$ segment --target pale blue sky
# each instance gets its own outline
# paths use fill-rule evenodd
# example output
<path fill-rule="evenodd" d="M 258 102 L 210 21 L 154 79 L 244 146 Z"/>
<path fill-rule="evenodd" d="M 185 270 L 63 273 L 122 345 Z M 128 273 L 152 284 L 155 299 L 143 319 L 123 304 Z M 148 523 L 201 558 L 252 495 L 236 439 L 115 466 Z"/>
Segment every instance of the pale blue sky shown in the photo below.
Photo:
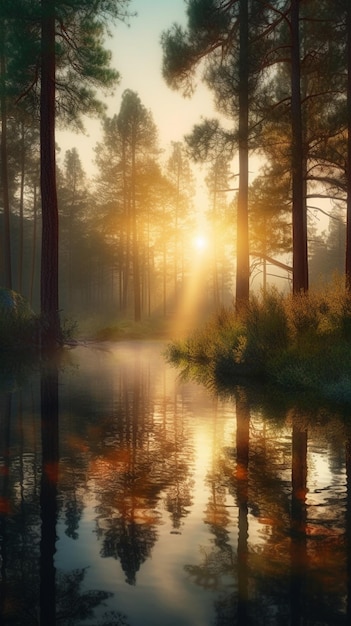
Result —
<path fill-rule="evenodd" d="M 162 49 L 160 43 L 161 33 L 171 26 L 173 22 L 186 23 L 186 8 L 184 0 L 131 0 L 130 10 L 137 12 L 137 16 L 131 18 L 129 27 L 119 21 L 113 29 L 113 37 L 106 40 L 106 47 L 112 51 L 113 57 L 112 64 L 121 73 L 122 79 L 113 97 L 107 99 L 108 113 L 111 116 L 118 112 L 123 91 L 128 88 L 137 92 L 143 104 L 152 112 L 155 123 L 158 128 L 161 146 L 166 147 L 172 141 L 182 140 L 184 134 L 191 132 L 194 123 L 200 121 L 201 116 L 213 116 L 211 95 L 203 85 L 199 84 L 197 91 L 191 99 L 184 99 L 180 93 L 169 89 L 162 77 Z M 100 122 L 87 120 L 86 125 L 88 136 L 82 136 L 70 133 L 58 133 L 57 138 L 63 153 L 67 149 L 76 146 L 80 153 L 84 167 L 89 173 L 93 156 L 92 148 L 100 138 Z"/>

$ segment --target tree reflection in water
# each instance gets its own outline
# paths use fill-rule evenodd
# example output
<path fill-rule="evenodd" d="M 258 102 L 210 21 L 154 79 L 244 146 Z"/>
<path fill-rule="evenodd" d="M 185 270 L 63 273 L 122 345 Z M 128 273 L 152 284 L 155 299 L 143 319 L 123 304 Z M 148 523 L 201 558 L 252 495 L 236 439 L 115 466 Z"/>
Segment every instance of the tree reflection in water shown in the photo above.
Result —
<path fill-rule="evenodd" d="M 40 624 L 56 624 L 56 573 L 54 561 L 56 538 L 57 506 L 57 491 L 59 459 L 58 371 L 57 365 L 54 363 L 49 365 L 47 369 L 43 370 L 41 377 L 41 433 L 42 455 L 40 498 L 41 528 L 40 553 Z"/>
<path fill-rule="evenodd" d="M 77 354 L 78 368 L 46 367 L 24 388 L 0 394 L 0 622 L 7 625 L 122 626 L 129 622 L 136 626 L 155 624 L 201 626 L 305 624 L 323 626 L 347 625 L 351 620 L 351 499 L 350 495 L 351 431 L 347 419 L 329 408 L 304 405 L 299 398 L 277 397 L 268 390 L 236 385 L 225 395 L 210 395 L 201 387 L 176 379 L 160 357 L 156 368 L 155 350 L 146 344 L 114 347 L 110 352 L 96 351 L 87 363 L 88 349 Z"/>
<path fill-rule="evenodd" d="M 191 454 L 186 428 L 180 415 L 170 413 L 166 395 L 160 398 L 158 407 L 152 395 L 153 382 L 149 371 L 141 368 L 138 360 L 129 368 L 124 368 L 116 374 L 116 399 L 110 420 L 105 426 L 108 430 L 108 438 L 111 443 L 111 453 L 95 459 L 96 469 L 96 483 L 99 503 L 97 509 L 98 536 L 102 541 L 101 556 L 118 559 L 126 576 L 126 583 L 135 586 L 137 573 L 150 554 L 158 538 L 157 529 L 161 521 L 161 513 L 157 510 L 160 497 L 164 497 L 173 522 L 173 528 L 179 532 L 182 518 L 187 515 L 187 508 L 191 503 L 189 469 Z"/>
<path fill-rule="evenodd" d="M 8 537 L 11 530 L 11 525 L 9 525 L 10 501 L 9 475 L 10 459 L 10 431 L 11 409 L 11 393 L 9 392 L 2 395 L 0 407 L 1 423 L 0 438 L 1 454 L 2 464 L 1 462 L 0 485 L 0 560 L 1 565 L 0 572 L 1 577 L 0 588 L 0 603 L 1 615 L 4 615 L 11 600 L 9 597 L 9 586 L 7 581 L 8 571 L 7 573 L 8 555 Z"/>
<path fill-rule="evenodd" d="M 307 430 L 301 430 L 297 425 L 293 415 L 292 438 L 292 485 L 291 508 L 291 618 L 291 622 L 294 626 L 300 624 L 304 614 L 304 590 L 306 586 L 305 576 L 306 578 L 308 560 L 307 555 L 307 536 L 306 534 L 307 526 L 306 494 L 307 490 Z"/>
<path fill-rule="evenodd" d="M 36 451 L 31 459 L 32 467 L 27 464 L 24 473 L 23 431 L 19 429 L 21 440 L 20 449 L 22 453 L 21 459 L 11 457 L 11 393 L 3 395 L 1 405 L 3 409 L 1 423 L 3 447 L 1 451 L 2 462 L 1 471 L 0 515 L 1 585 L 0 622 L 9 626 L 14 625 L 77 626 L 94 617 L 94 610 L 113 594 L 103 591 L 83 590 L 86 569 L 78 569 L 68 572 L 57 571 L 54 560 L 57 540 L 56 530 L 58 511 L 59 443 L 58 378 L 58 367 L 54 362 L 42 370 L 40 385 L 41 467 L 37 463 Z M 105 613 L 93 626 L 129 626 L 126 618 L 115 611 Z M 16 473 L 18 465 L 23 469 Z M 19 410 L 22 403 L 19 397 Z M 21 484 L 18 490 L 18 478 Z"/>
<path fill-rule="evenodd" d="M 236 448 L 226 450 L 226 456 L 229 461 L 229 466 L 224 459 L 216 467 L 212 467 L 212 474 L 208 478 L 208 482 L 212 483 L 211 495 L 213 500 L 209 503 L 207 511 L 211 513 L 210 527 L 215 537 L 215 549 L 212 554 L 206 554 L 204 564 L 199 566 L 186 566 L 186 569 L 196 582 L 208 589 L 224 589 L 220 581 L 225 580 L 228 587 L 233 587 L 234 591 L 225 594 L 215 603 L 218 626 L 224 626 L 231 624 L 238 624 L 242 626 L 251 623 L 248 613 L 249 591 L 248 546 L 248 480 L 249 456 L 250 411 L 245 389 L 239 387 L 236 391 Z M 230 522 L 227 510 L 224 486 L 234 495 L 238 518 L 237 548 L 230 543 L 230 534 L 225 528 Z"/>
<path fill-rule="evenodd" d="M 348 435 L 345 446 L 346 466 L 347 488 L 346 517 L 346 524 L 345 522 L 346 530 L 345 534 L 347 554 L 347 615 L 348 623 L 351 623 L 351 434 Z"/>
<path fill-rule="evenodd" d="M 340 502 L 333 516 L 334 498 L 323 507 L 324 516 L 320 519 L 313 516 L 316 505 L 312 500 L 308 501 L 308 427 L 314 416 L 298 409 L 287 411 L 287 423 L 291 425 L 291 447 L 289 452 L 289 437 L 281 441 L 282 448 L 277 447 L 275 438 L 271 443 L 265 422 L 260 434 L 254 419 L 250 421 L 250 400 L 245 390 L 238 386 L 235 390 L 236 436 L 236 448 L 225 450 L 225 454 L 209 472 L 207 480 L 212 486 L 206 517 L 207 522 L 211 511 L 210 529 L 215 537 L 212 552 L 205 550 L 203 563 L 199 565 L 187 565 L 186 570 L 194 582 L 206 589 L 222 589 L 220 600 L 215 600 L 216 626 L 260 624 L 315 624 L 328 626 L 349 623 L 349 603 L 346 615 L 342 604 L 347 592 L 350 599 L 350 569 L 347 577 L 342 532 L 343 521 L 340 517 Z M 226 528 L 229 524 L 228 507 L 233 507 L 237 514 L 236 544 Z M 346 511 L 346 536 L 350 545 L 350 487 Z M 349 485 L 350 447 L 346 445 L 346 465 Z M 291 475 L 289 481 L 285 471 L 281 471 L 290 456 Z M 226 504 L 228 493 L 232 496 L 232 504 Z M 263 540 L 257 541 L 257 531 Z"/>

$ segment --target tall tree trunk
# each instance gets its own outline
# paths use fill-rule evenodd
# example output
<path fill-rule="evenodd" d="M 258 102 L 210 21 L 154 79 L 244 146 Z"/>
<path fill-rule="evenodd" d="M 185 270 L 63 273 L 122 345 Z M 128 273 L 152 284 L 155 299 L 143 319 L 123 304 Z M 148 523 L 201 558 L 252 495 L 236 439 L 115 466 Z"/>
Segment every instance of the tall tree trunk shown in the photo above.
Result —
<path fill-rule="evenodd" d="M 41 69 L 40 131 L 41 188 L 42 208 L 42 246 L 41 269 L 41 297 L 42 333 L 42 346 L 51 350 L 56 345 L 60 335 L 58 288 L 58 210 L 56 180 L 55 129 L 55 5 L 54 0 L 41 0 L 42 14 Z"/>
<path fill-rule="evenodd" d="M 146 284 L 146 298 L 147 314 L 149 318 L 151 314 L 151 253 L 150 230 L 150 211 L 148 211 L 147 228 L 147 238 L 146 261 L 146 276 L 145 280 Z"/>
<path fill-rule="evenodd" d="M 347 148 L 347 207 L 346 230 L 346 257 L 345 262 L 346 284 L 347 289 L 351 290 L 351 10 L 350 1 L 347 4 L 346 28 L 347 36 L 347 125 L 348 129 Z"/>
<path fill-rule="evenodd" d="M 1 143 L 0 147 L 1 159 L 1 172 L 2 194 L 4 217 L 3 250 L 4 250 L 4 284 L 7 288 L 12 289 L 11 249 L 10 214 L 9 192 L 8 183 L 8 166 L 7 143 L 7 113 L 6 90 L 6 79 L 5 42 L 5 25 L 3 20 L 0 25 L 0 57 L 1 93 L 0 97 L 1 117 Z"/>
<path fill-rule="evenodd" d="M 21 166 L 20 183 L 20 193 L 19 214 L 20 222 L 19 226 L 20 230 L 19 237 L 19 244 L 18 267 L 18 291 L 22 294 L 23 282 L 23 265 L 24 243 L 24 194 L 25 172 L 25 133 L 24 124 L 22 120 L 21 125 L 21 143 L 20 162 Z"/>
<path fill-rule="evenodd" d="M 127 208 L 126 219 L 126 230 L 124 246 L 123 271 L 123 282 L 122 305 L 122 309 L 123 313 L 126 313 L 128 308 L 130 276 L 131 259 L 130 261 L 131 254 L 130 250 L 131 246 L 131 219 L 130 210 L 131 209 Z"/>
<path fill-rule="evenodd" d="M 126 313 L 128 304 L 129 279 L 130 269 L 130 236 L 131 226 L 130 203 L 130 192 L 128 188 L 126 166 L 127 161 L 126 152 L 126 143 L 123 139 L 122 148 L 123 180 L 123 221 L 125 224 L 125 236 L 122 236 L 121 251 L 122 249 L 121 263 L 122 271 L 122 286 L 121 309 L 123 313 Z"/>
<path fill-rule="evenodd" d="M 141 292 L 140 269 L 139 254 L 138 245 L 136 225 L 136 218 L 134 218 L 133 235 L 133 267 L 134 289 L 134 321 L 139 322 L 141 319 Z"/>
<path fill-rule="evenodd" d="M 177 311 L 178 301 L 178 258 L 179 224 L 179 210 L 180 188 L 180 164 L 178 159 L 177 166 L 176 200 L 175 209 L 175 229 L 174 252 L 174 307 Z"/>
<path fill-rule="evenodd" d="M 164 232 L 162 248 L 162 257 L 163 261 L 162 266 L 162 289 L 163 311 L 163 317 L 166 318 L 167 312 L 167 254 L 166 247 L 165 226 L 164 227 Z M 165 209 L 162 210 L 165 217 L 165 210 Z M 164 216 L 164 224 L 165 225 L 165 218 Z"/>
<path fill-rule="evenodd" d="M 239 76 L 239 185 L 237 219 L 237 259 L 236 282 L 236 309 L 238 313 L 242 312 L 248 303 L 249 299 L 249 277 L 250 273 L 249 264 L 249 244 L 248 221 L 248 136 L 249 132 L 248 127 L 248 76 L 249 72 L 248 63 L 248 0 L 240 0 L 239 16 L 240 24 Z"/>
<path fill-rule="evenodd" d="M 213 286 L 213 304 L 215 311 L 219 310 L 220 300 L 219 291 L 218 268 L 218 248 L 217 219 L 216 221 L 217 213 L 217 189 L 218 181 L 217 183 L 218 173 L 218 162 L 216 161 L 215 169 L 214 173 L 213 196 L 212 210 L 213 230 L 213 258 L 212 262 Z"/>
<path fill-rule="evenodd" d="M 76 174 L 74 174 L 73 189 L 73 193 L 70 204 L 69 208 L 68 223 L 69 230 L 68 235 L 68 257 L 67 262 L 68 266 L 67 281 L 67 303 L 69 310 L 72 310 L 73 300 L 73 263 L 72 261 L 73 255 L 74 235 L 73 237 L 74 227 L 74 208 L 76 200 Z"/>
<path fill-rule="evenodd" d="M 135 149 L 135 139 L 133 136 L 132 145 L 132 203 L 132 238 L 133 270 L 134 303 L 134 321 L 138 323 L 141 319 L 141 299 L 140 276 L 140 266 L 139 255 L 138 236 L 137 223 L 135 190 L 136 178 Z"/>
<path fill-rule="evenodd" d="M 37 203 L 38 205 L 37 198 L 37 184 L 35 181 L 34 185 L 33 206 L 33 224 L 32 247 L 31 270 L 30 277 L 30 281 L 29 298 L 31 306 L 33 305 L 33 298 L 35 275 L 35 271 L 37 248 Z"/>
<path fill-rule="evenodd" d="M 292 211 L 293 233 L 293 292 L 308 291 L 308 266 L 307 243 L 307 222 L 306 207 L 304 195 L 304 157 L 303 134 L 301 103 L 300 70 L 300 47 L 299 24 L 299 0 L 291 0 L 291 119 L 292 141 Z"/>

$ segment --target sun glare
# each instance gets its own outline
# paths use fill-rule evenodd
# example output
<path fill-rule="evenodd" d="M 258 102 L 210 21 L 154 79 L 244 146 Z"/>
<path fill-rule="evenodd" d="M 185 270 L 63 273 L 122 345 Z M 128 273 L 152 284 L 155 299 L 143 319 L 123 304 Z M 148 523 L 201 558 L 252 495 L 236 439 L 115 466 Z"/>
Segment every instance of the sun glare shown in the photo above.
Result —
<path fill-rule="evenodd" d="M 208 246 L 208 242 L 205 236 L 201 234 L 197 234 L 193 239 L 193 245 L 196 250 L 201 251 L 205 250 Z"/>

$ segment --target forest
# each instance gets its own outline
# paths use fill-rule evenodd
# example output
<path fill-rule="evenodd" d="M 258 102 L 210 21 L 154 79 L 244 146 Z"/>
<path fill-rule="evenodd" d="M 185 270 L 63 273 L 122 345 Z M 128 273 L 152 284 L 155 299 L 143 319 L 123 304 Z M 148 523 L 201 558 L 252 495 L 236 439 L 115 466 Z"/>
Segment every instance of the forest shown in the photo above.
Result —
<path fill-rule="evenodd" d="M 197 276 L 201 310 L 206 313 L 234 304 L 238 313 L 247 303 L 252 292 L 272 282 L 279 273 L 279 288 L 298 294 L 339 271 L 349 288 L 351 272 L 351 29 L 351 8 L 347 0 L 272 0 L 189 0 L 183 5 L 187 18 L 186 28 L 174 23 L 162 34 L 163 76 L 168 85 L 189 97 L 201 79 L 211 90 L 219 118 L 200 120 L 191 133 L 163 149 L 158 143 L 157 122 L 133 89 L 123 91 L 120 108 L 109 118 L 100 97 L 119 83 L 118 70 L 111 67 L 107 36 L 109 23 L 134 20 L 130 0 L 3 0 L 0 7 L 1 189 L 1 244 L 0 285 L 25 295 L 34 311 L 41 314 L 44 342 L 56 343 L 64 317 L 81 321 L 100 316 L 102 326 L 112 320 L 161 320 L 176 316 L 191 279 L 196 251 L 192 243 L 197 216 L 193 164 L 202 163 L 208 194 L 206 213 L 209 241 L 202 258 L 202 274 Z M 55 142 L 55 128 L 80 128 L 85 115 L 101 117 L 101 137 L 95 147 L 96 176 L 91 180 L 84 171 L 78 149 L 70 149 L 58 159 L 59 147 Z M 250 182 L 250 164 L 255 157 L 263 164 L 257 176 Z M 315 216 L 328 214 L 329 230 L 318 230 Z"/>

